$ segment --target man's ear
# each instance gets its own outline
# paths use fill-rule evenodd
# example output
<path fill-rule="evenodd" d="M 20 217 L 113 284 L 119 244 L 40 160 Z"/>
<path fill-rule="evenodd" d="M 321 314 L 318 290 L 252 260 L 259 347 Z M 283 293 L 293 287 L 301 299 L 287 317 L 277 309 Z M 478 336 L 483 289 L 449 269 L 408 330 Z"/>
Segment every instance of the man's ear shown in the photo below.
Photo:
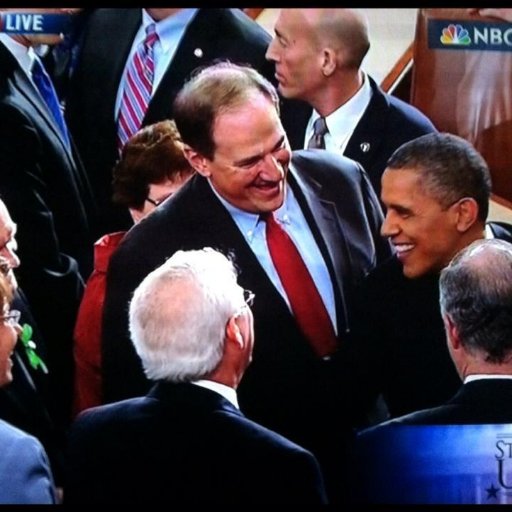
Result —
<path fill-rule="evenodd" d="M 332 75 L 336 68 L 337 64 L 337 58 L 336 53 L 332 48 L 327 47 L 323 49 L 322 54 L 323 59 L 322 64 L 322 72 L 324 76 L 328 76 Z"/>
<path fill-rule="evenodd" d="M 459 334 L 457 329 L 449 315 L 444 315 L 443 320 L 446 332 L 447 337 L 453 351 L 458 351 L 461 347 L 461 343 Z"/>
<path fill-rule="evenodd" d="M 237 322 L 237 315 L 231 316 L 226 325 L 226 336 L 227 340 L 235 343 L 242 349 L 244 346 L 244 340 L 239 326 Z"/>
<path fill-rule="evenodd" d="M 457 230 L 461 233 L 465 232 L 473 226 L 478 219 L 478 215 L 479 211 L 478 205 L 474 198 L 467 197 L 467 198 L 460 199 L 456 205 L 457 220 L 456 221 Z"/>
<path fill-rule="evenodd" d="M 209 160 L 193 149 L 189 146 L 185 144 L 184 147 L 184 154 L 189 163 L 198 173 L 204 177 L 209 177 L 211 174 L 209 170 Z"/>

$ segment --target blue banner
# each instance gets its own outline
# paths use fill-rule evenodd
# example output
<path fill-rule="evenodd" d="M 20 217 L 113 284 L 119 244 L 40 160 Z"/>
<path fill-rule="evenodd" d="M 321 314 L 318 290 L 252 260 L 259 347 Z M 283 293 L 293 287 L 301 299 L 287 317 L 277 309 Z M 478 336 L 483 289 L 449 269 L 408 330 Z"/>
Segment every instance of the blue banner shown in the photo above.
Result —
<path fill-rule="evenodd" d="M 0 32 L 11 34 L 59 34 L 69 32 L 73 18 L 70 14 L 49 14 L 22 12 L 2 12 L 0 15 Z"/>
<path fill-rule="evenodd" d="M 501 22 L 475 21 L 433 20 L 428 20 L 428 47 L 432 49 L 461 50 L 498 51 L 512 51 L 512 24 Z"/>

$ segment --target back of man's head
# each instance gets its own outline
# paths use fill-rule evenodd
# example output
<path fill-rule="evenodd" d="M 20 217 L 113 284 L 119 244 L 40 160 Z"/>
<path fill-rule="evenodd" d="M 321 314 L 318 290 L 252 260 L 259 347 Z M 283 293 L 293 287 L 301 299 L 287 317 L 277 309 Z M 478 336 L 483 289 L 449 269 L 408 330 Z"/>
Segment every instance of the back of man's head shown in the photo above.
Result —
<path fill-rule="evenodd" d="M 509 359 L 512 354 L 512 244 L 501 240 L 493 239 L 491 240 L 477 240 L 458 253 L 447 267 L 441 272 L 440 283 L 440 303 L 443 316 L 448 317 L 456 330 L 461 343 L 467 352 L 474 355 L 483 355 L 484 362 L 499 365 L 510 363 Z"/>
<path fill-rule="evenodd" d="M 465 197 L 474 199 L 478 206 L 478 219 L 484 224 L 488 214 L 491 189 L 491 179 L 488 167 L 484 159 L 474 147 L 469 142 L 462 138 L 448 133 L 429 133 L 405 143 L 394 152 L 387 162 L 387 171 L 406 169 L 413 171 L 419 175 L 423 189 L 444 207 L 448 206 Z"/>
<path fill-rule="evenodd" d="M 154 380 L 160 379 L 175 382 L 188 382 L 205 378 L 214 371 L 222 360 L 227 321 L 244 306 L 244 291 L 237 284 L 237 275 L 232 262 L 224 255 L 210 248 L 200 250 L 178 251 L 161 266 L 149 274 L 134 292 L 129 311 L 129 325 L 131 337 L 147 377 Z"/>

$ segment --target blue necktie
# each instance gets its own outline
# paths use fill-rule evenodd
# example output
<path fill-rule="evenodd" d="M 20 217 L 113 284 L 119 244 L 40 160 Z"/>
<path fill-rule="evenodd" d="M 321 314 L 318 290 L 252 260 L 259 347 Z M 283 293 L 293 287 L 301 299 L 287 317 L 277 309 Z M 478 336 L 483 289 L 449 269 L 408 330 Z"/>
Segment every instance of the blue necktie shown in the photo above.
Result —
<path fill-rule="evenodd" d="M 32 68 L 32 78 L 52 115 L 60 129 L 69 149 L 70 145 L 68 130 L 61 111 L 56 92 L 51 80 L 39 59 L 35 58 Z"/>

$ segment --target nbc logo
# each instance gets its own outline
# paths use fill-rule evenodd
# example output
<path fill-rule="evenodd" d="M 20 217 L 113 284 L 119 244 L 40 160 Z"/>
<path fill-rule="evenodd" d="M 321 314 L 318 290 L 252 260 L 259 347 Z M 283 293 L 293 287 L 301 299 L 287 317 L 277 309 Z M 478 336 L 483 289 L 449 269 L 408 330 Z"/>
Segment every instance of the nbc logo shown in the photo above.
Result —
<path fill-rule="evenodd" d="M 459 24 L 451 24 L 447 27 L 443 28 L 442 33 L 440 40 L 443 45 L 462 45 L 466 46 L 471 44 L 471 39 L 469 35 L 468 31 Z"/>

